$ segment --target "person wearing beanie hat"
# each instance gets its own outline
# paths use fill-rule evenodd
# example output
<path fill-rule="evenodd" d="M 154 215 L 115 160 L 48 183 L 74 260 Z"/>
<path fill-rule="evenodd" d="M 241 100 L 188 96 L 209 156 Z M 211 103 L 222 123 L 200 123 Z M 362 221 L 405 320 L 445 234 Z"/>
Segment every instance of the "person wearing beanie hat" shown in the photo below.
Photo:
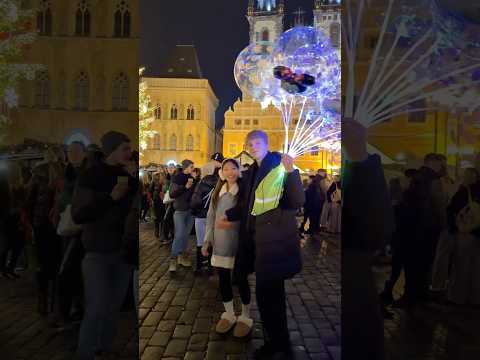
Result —
<path fill-rule="evenodd" d="M 128 136 L 122 133 L 114 131 L 110 131 L 103 135 L 101 139 L 102 150 L 106 157 L 107 157 L 120 147 L 123 143 L 130 143 Z M 130 157 L 131 155 L 131 148 L 130 150 Z"/>
<path fill-rule="evenodd" d="M 221 167 L 222 162 L 224 161 L 224 157 L 222 153 L 218 152 L 217 152 L 212 155 L 211 160 L 212 160 L 217 163 L 218 163 L 218 167 Z"/>
<path fill-rule="evenodd" d="M 71 206 L 72 219 L 77 224 L 82 225 L 82 242 L 85 252 L 82 267 L 86 307 L 80 330 L 77 352 L 77 359 L 93 359 L 97 351 L 108 352 L 112 350 L 116 324 L 115 320 L 118 316 L 127 293 L 134 266 L 127 263 L 124 245 L 125 224 L 138 188 L 138 179 L 126 171 L 132 160 L 132 150 L 127 136 L 117 132 L 109 132 L 102 137 L 101 142 L 105 158 L 94 164 L 79 175 Z"/>
<path fill-rule="evenodd" d="M 173 206 L 175 211 L 173 216 L 174 220 L 174 239 L 172 245 L 169 272 L 175 272 L 177 268 L 177 264 L 187 267 L 191 267 L 191 262 L 187 252 L 188 246 L 188 238 L 193 228 L 194 220 L 190 208 L 190 203 L 194 188 L 194 180 L 191 175 L 194 168 L 194 163 L 190 160 L 186 159 L 181 162 L 183 168 L 177 174 L 173 176 L 169 192 L 171 198 L 174 199 Z"/>

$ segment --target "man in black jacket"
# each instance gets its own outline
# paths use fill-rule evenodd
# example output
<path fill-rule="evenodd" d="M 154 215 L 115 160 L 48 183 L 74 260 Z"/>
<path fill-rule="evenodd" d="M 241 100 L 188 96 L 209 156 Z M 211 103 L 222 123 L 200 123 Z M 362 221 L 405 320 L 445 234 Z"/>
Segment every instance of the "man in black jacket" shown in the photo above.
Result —
<path fill-rule="evenodd" d="M 83 360 L 93 360 L 96 352 L 108 352 L 112 350 L 119 313 L 127 292 L 132 275 L 133 267 L 125 262 L 123 251 L 124 245 L 125 223 L 138 188 L 138 180 L 127 171 L 132 155 L 130 141 L 127 136 L 118 132 L 112 131 L 105 134 L 101 140 L 105 159 L 80 174 L 72 201 L 72 217 L 75 223 L 83 225 L 82 242 L 86 253 L 82 265 L 85 288 L 85 298 L 86 308 L 80 331 L 77 358 Z"/>
<path fill-rule="evenodd" d="M 172 179 L 170 190 L 170 196 L 174 201 L 174 221 L 175 235 L 172 245 L 169 271 L 174 273 L 177 269 L 177 263 L 186 267 L 191 267 L 191 261 L 187 253 L 188 247 L 188 238 L 193 228 L 194 220 L 190 208 L 190 203 L 194 188 L 194 180 L 191 176 L 194 166 L 193 162 L 187 159 L 182 161 L 182 168 Z"/>
<path fill-rule="evenodd" d="M 256 290 L 257 302 L 264 329 L 265 344 L 255 352 L 256 359 L 292 359 L 291 347 L 287 322 L 285 286 L 283 281 L 294 277 L 302 268 L 299 237 L 296 220 L 296 212 L 306 201 L 299 172 L 293 168 L 293 159 L 287 155 L 269 151 L 268 136 L 263 131 L 255 130 L 247 135 L 246 141 L 249 153 L 257 160 L 247 171 L 242 173 L 242 188 L 238 206 L 227 212 L 226 219 L 220 220 L 216 226 L 222 228 L 230 226 L 229 221 L 241 221 L 240 241 L 235 264 L 235 271 L 242 274 L 256 272 Z"/>

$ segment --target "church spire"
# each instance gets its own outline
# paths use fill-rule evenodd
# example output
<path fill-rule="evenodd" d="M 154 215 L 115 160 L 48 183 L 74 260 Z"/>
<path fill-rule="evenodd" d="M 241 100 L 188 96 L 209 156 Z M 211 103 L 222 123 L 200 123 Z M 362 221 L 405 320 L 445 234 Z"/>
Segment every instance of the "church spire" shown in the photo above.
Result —
<path fill-rule="evenodd" d="M 295 17 L 294 22 L 294 26 L 304 26 L 305 24 L 305 20 L 304 16 L 305 12 L 300 6 L 297 11 L 294 12 Z"/>

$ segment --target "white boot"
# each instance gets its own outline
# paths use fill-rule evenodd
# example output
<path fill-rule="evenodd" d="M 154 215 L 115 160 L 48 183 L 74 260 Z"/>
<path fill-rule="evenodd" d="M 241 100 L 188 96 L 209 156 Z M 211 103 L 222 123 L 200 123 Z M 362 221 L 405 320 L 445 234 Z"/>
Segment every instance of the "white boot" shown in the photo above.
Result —
<path fill-rule="evenodd" d="M 228 332 L 235 324 L 237 319 L 235 315 L 234 310 L 233 301 L 229 301 L 231 302 L 224 303 L 224 305 L 226 312 L 222 313 L 221 318 L 218 323 L 217 322 L 216 329 L 217 333 L 224 334 Z"/>
<path fill-rule="evenodd" d="M 242 303 L 242 315 L 238 317 L 236 327 L 235 325 L 234 332 L 233 331 L 234 336 L 238 338 L 242 338 L 246 336 L 250 333 L 253 326 L 253 320 L 250 316 L 250 304 L 246 305 Z"/>

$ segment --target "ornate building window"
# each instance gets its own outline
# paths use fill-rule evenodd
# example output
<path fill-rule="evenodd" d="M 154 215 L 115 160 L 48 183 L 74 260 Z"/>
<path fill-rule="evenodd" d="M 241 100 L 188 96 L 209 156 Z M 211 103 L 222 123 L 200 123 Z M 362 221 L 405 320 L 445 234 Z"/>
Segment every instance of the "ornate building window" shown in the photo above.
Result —
<path fill-rule="evenodd" d="M 170 115 L 170 119 L 175 120 L 177 119 L 178 114 L 178 110 L 175 104 L 173 104 L 171 108 Z"/>
<path fill-rule="evenodd" d="M 161 118 L 161 106 L 158 104 L 157 104 L 154 110 L 154 115 L 156 120 L 160 120 Z"/>
<path fill-rule="evenodd" d="M 129 5 L 125 0 L 121 0 L 117 5 L 117 9 L 114 15 L 114 37 L 130 37 L 131 27 L 131 16 L 130 12 Z"/>
<path fill-rule="evenodd" d="M 242 122 L 242 120 L 240 119 L 235 119 L 235 125 L 237 126 L 241 126 Z"/>
<path fill-rule="evenodd" d="M 89 81 L 87 73 L 83 71 L 81 71 L 76 78 L 74 83 L 75 105 L 75 109 L 80 110 L 87 110 L 89 105 Z"/>
<path fill-rule="evenodd" d="M 57 107 L 60 108 L 65 108 L 66 106 L 66 76 L 64 72 L 62 71 L 59 76 L 58 89 Z"/>
<path fill-rule="evenodd" d="M 89 4 L 87 0 L 82 0 L 78 2 L 78 7 L 75 18 L 75 35 L 80 36 L 90 36 L 91 18 L 89 7 Z"/>
<path fill-rule="evenodd" d="M 245 119 L 244 122 L 245 127 L 246 126 L 250 126 L 250 119 Z"/>
<path fill-rule="evenodd" d="M 48 108 L 50 105 L 50 83 L 49 76 L 48 72 L 44 71 L 39 71 L 41 72 L 37 72 L 35 82 L 35 106 L 43 108 Z"/>
<path fill-rule="evenodd" d="M 190 135 L 192 134 L 188 135 L 186 142 L 186 150 L 189 151 L 193 151 L 194 149 L 194 139 L 192 135 Z"/>
<path fill-rule="evenodd" d="M 262 30 L 262 37 L 261 35 L 262 39 L 261 40 L 265 42 L 268 42 L 269 40 L 269 30 L 265 28 L 263 29 Z"/>
<path fill-rule="evenodd" d="M 161 147 L 161 143 L 160 136 L 159 134 L 155 134 L 153 140 L 153 149 L 159 150 Z"/>
<path fill-rule="evenodd" d="M 96 99 L 97 105 L 95 106 L 99 109 L 105 109 L 105 100 L 106 80 L 103 74 L 99 74 L 96 81 Z"/>
<path fill-rule="evenodd" d="M 187 120 L 194 120 L 195 118 L 194 109 L 192 105 L 189 105 L 187 109 Z"/>
<path fill-rule="evenodd" d="M 50 1 L 46 0 L 42 0 L 40 5 L 40 9 L 37 13 L 37 29 L 40 35 L 52 36 L 52 15 L 51 10 Z"/>
<path fill-rule="evenodd" d="M 177 138 L 175 134 L 173 134 L 170 138 L 169 149 L 172 150 L 176 150 L 177 146 Z"/>
<path fill-rule="evenodd" d="M 254 126 L 258 126 L 259 122 L 258 119 L 253 119 L 253 124 Z"/>
<path fill-rule="evenodd" d="M 316 146 L 312 148 L 311 152 L 311 156 L 318 156 L 319 154 L 319 150 L 318 146 Z"/>
<path fill-rule="evenodd" d="M 338 23 L 332 23 L 330 27 L 330 34 L 331 42 L 333 47 L 338 48 L 340 45 L 340 24 Z"/>
<path fill-rule="evenodd" d="M 113 82 L 113 89 L 112 108 L 115 110 L 128 110 L 128 97 L 129 85 L 127 76 L 122 72 L 116 76 Z"/>

